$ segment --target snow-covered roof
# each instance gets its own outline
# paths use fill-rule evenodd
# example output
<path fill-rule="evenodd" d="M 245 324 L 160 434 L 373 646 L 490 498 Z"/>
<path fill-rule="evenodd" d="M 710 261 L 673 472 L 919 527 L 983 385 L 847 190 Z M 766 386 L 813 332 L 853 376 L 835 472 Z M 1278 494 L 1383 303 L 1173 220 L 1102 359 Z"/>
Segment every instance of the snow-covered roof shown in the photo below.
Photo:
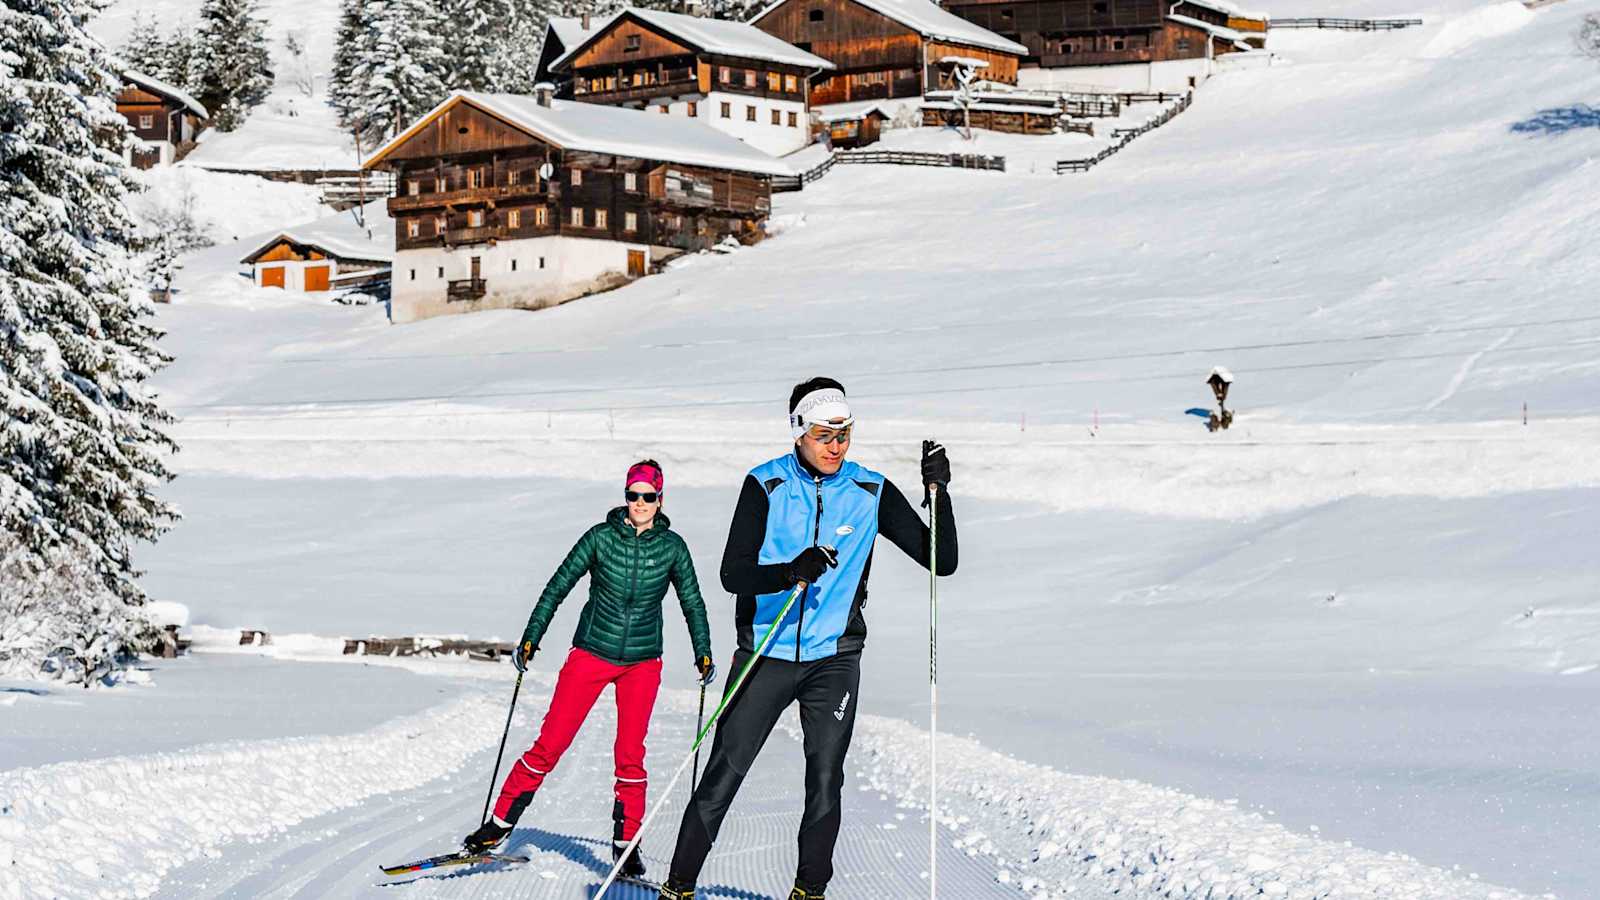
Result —
<path fill-rule="evenodd" d="M 939 64 L 959 65 L 974 68 L 987 68 L 989 64 L 986 60 L 968 57 L 953 55 L 943 56 L 938 60 Z"/>
<path fill-rule="evenodd" d="M 791 166 L 696 119 L 662 115 L 638 110 L 555 99 L 546 108 L 532 96 L 458 91 L 370 156 L 363 166 L 372 167 L 449 107 L 464 101 L 522 130 L 562 148 L 769 175 L 793 175 Z"/>
<path fill-rule="evenodd" d="M 257 256 L 284 240 L 319 249 L 337 259 L 392 262 L 395 251 L 395 230 L 387 212 L 387 199 L 376 199 L 362 207 L 366 228 L 358 224 L 353 209 L 274 233 L 266 240 L 257 244 L 241 259 L 242 263 L 252 263 Z"/>
<path fill-rule="evenodd" d="M 554 33 L 562 46 L 562 54 L 553 60 L 550 65 L 552 69 L 562 63 L 580 46 L 610 23 L 616 14 L 590 16 L 589 28 L 584 28 L 582 17 L 552 17 L 547 22 L 547 34 Z"/>
<path fill-rule="evenodd" d="M 1052 116 L 1059 115 L 1061 110 L 1047 107 L 988 101 L 975 101 L 970 108 L 974 111 L 984 112 L 1017 113 Z M 959 111 L 962 107 L 955 101 L 936 100 L 925 102 L 921 108 L 945 111 Z"/>
<path fill-rule="evenodd" d="M 945 10 L 929 0 L 854 0 L 860 5 L 887 17 L 927 37 L 962 45 L 975 46 L 1021 56 L 1028 52 L 1025 46 L 1000 36 Z M 753 25 L 789 0 L 776 0 L 750 20 Z"/>
<path fill-rule="evenodd" d="M 571 45 L 552 67 L 558 67 L 570 60 L 583 45 L 594 40 L 619 18 L 630 17 L 708 53 L 821 69 L 835 69 L 831 62 L 794 46 L 747 23 L 701 17 L 641 8 L 628 8 L 586 33 L 579 43 Z"/>
<path fill-rule="evenodd" d="M 1214 36 L 1235 42 L 1243 46 L 1248 36 L 1235 29 L 1217 25 L 1179 14 L 1170 14 L 1165 17 L 1169 20 L 1201 29 Z"/>
<path fill-rule="evenodd" d="M 1177 5 L 1181 7 L 1185 4 L 1199 6 L 1211 9 L 1231 17 L 1264 21 L 1267 17 L 1264 12 L 1245 9 L 1228 0 L 1183 0 Z"/>
<path fill-rule="evenodd" d="M 973 99 L 982 102 L 1010 104 L 1045 109 L 1060 109 L 1060 96 L 1052 93 L 1021 90 L 1015 91 L 984 90 L 975 90 L 970 93 Z M 956 101 L 959 92 L 952 90 L 928 91 L 925 96 L 928 101 Z"/>
<path fill-rule="evenodd" d="M 122 72 L 125 79 L 153 93 L 165 96 L 177 101 L 203 119 L 209 119 L 209 114 L 205 107 L 187 93 L 165 82 L 132 70 Z"/>
<path fill-rule="evenodd" d="M 879 100 L 860 100 L 811 107 L 821 123 L 829 123 L 861 119 L 874 113 L 886 118 L 892 117 Z"/>

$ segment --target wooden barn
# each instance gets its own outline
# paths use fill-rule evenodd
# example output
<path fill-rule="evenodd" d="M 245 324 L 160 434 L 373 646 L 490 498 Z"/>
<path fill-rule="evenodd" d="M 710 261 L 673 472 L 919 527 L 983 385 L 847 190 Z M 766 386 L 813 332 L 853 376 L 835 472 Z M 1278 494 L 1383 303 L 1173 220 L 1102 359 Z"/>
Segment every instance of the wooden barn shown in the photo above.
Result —
<path fill-rule="evenodd" d="M 592 103 L 647 109 L 653 113 L 696 119 L 776 156 L 799 150 L 810 142 L 808 84 L 815 75 L 833 69 L 831 63 L 747 24 L 630 7 L 592 29 L 586 38 L 550 64 L 565 86 L 557 95 Z"/>
<path fill-rule="evenodd" d="M 258 245 L 241 259 L 241 264 L 251 267 L 253 280 L 258 286 L 305 292 L 339 292 L 360 289 L 387 278 L 394 254 L 394 230 L 387 216 L 384 199 L 369 203 L 363 210 L 348 210 L 307 225 L 279 232 Z"/>
<path fill-rule="evenodd" d="M 553 98 L 547 87 L 534 96 L 457 92 L 380 149 L 364 165 L 395 172 L 398 194 L 387 202 L 396 229 L 391 318 L 400 323 L 443 314 L 500 308 L 535 309 L 612 288 L 649 273 L 655 264 L 680 253 L 712 247 L 729 239 L 758 241 L 770 210 L 771 176 L 794 174 L 788 165 L 747 144 L 689 118 Z"/>
<path fill-rule="evenodd" d="M 1212 73 L 1217 56 L 1264 47 L 1266 17 L 1244 11 L 1227 0 L 1035 0 L 947 0 L 949 11 L 969 21 L 1026 45 L 1017 82 L 1024 87 L 1055 91 L 1100 90 L 1115 92 L 1182 91 L 1196 86 Z"/>
<path fill-rule="evenodd" d="M 170 85 L 140 73 L 129 71 L 123 73 L 123 85 L 116 98 L 117 111 L 127 120 L 133 139 L 125 155 L 125 163 L 140 169 L 172 164 L 191 151 L 209 115 L 205 107 L 188 94 Z"/>
<path fill-rule="evenodd" d="M 890 117 L 877 101 L 855 101 L 816 108 L 814 118 L 818 125 L 819 139 L 825 139 L 831 147 L 841 149 L 854 149 L 875 143 L 879 138 L 884 125 Z"/>
<path fill-rule="evenodd" d="M 751 20 L 751 24 L 776 37 L 832 62 L 836 68 L 812 81 L 809 101 L 814 106 L 854 101 L 921 96 L 925 91 L 953 88 L 948 67 L 940 67 L 939 60 L 954 56 L 987 62 L 985 78 L 1002 83 L 1016 83 L 1018 63 L 1028 48 L 951 14 L 929 0 L 777 0 Z"/>

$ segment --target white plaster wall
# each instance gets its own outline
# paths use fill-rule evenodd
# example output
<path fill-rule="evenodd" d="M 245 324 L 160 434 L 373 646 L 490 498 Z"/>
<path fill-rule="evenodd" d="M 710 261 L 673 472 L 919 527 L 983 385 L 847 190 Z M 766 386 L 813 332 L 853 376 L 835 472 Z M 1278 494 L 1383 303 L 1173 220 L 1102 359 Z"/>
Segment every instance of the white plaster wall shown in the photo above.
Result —
<path fill-rule="evenodd" d="M 476 245 L 453 248 L 433 248 L 399 251 L 393 264 L 391 314 L 394 323 L 404 323 L 440 315 L 506 308 L 534 309 L 554 305 L 588 293 L 620 285 L 627 280 L 627 251 L 642 250 L 650 260 L 650 247 L 645 244 L 560 236 L 544 236 L 499 242 L 495 246 Z M 480 301 L 447 301 L 447 282 L 471 278 L 471 257 L 480 257 L 480 277 L 485 281 L 488 293 Z"/>
<path fill-rule="evenodd" d="M 1194 77 L 1197 84 L 1205 82 L 1210 70 L 1209 60 L 1202 59 L 1178 60 L 1118 65 L 1050 68 L 1026 67 L 1018 71 L 1019 88 L 1070 92 L 1096 90 L 1108 92 L 1182 92 L 1189 89 L 1189 78 Z"/>

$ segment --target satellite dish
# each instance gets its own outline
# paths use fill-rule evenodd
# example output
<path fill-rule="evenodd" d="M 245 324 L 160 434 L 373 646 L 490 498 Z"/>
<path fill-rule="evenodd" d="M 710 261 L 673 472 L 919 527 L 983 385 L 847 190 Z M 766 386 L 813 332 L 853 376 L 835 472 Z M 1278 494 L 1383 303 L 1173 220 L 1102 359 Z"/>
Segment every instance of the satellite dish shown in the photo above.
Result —
<path fill-rule="evenodd" d="M 542 179 L 549 180 L 554 174 L 555 170 L 552 164 L 546 162 L 540 167 L 539 172 Z"/>

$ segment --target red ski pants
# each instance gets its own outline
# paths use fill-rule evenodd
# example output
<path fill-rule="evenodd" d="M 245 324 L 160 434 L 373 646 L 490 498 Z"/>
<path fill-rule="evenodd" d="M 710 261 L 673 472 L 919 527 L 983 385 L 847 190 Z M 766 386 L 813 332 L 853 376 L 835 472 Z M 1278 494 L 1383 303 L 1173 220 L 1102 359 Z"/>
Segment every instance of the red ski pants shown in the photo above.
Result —
<path fill-rule="evenodd" d="M 559 674 L 551 704 L 534 745 L 513 765 L 495 805 L 494 814 L 503 821 L 514 823 L 572 742 L 606 685 L 614 684 L 617 707 L 617 732 L 614 745 L 615 800 L 622 825 L 620 840 L 632 840 L 645 813 L 647 778 L 645 767 L 645 737 L 660 685 L 662 664 L 660 659 L 624 665 L 613 664 L 579 648 L 573 648 Z"/>

